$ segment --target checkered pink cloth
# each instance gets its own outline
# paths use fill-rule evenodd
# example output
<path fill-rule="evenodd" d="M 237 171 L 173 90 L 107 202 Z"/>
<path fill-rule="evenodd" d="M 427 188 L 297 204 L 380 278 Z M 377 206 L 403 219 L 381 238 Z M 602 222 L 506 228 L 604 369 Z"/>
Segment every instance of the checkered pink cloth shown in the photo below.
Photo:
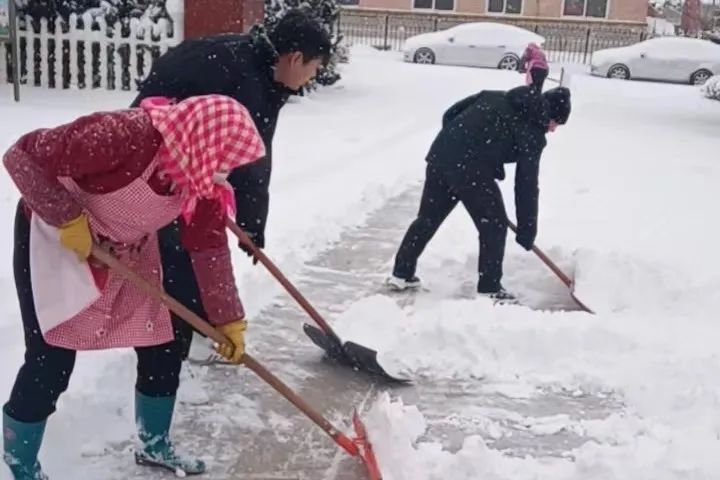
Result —
<path fill-rule="evenodd" d="M 158 161 L 161 175 L 167 176 L 179 191 L 182 199 L 182 216 L 189 222 L 199 198 L 213 198 L 223 203 L 229 214 L 234 215 L 236 207 L 233 190 L 227 182 L 219 183 L 214 178 L 215 173 L 229 173 L 235 168 L 254 162 L 265 155 L 265 146 L 247 109 L 233 98 L 219 95 L 207 95 L 189 98 L 178 103 L 164 97 L 149 97 L 139 105 L 150 115 L 154 127 L 163 136 L 164 144 L 158 152 Z"/>

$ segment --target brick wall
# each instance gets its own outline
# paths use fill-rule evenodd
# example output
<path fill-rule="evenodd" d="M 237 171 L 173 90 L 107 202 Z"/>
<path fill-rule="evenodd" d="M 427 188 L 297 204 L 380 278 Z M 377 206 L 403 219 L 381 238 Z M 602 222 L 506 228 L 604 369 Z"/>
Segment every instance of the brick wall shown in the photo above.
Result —
<path fill-rule="evenodd" d="M 234 33 L 245 32 L 255 23 L 262 21 L 264 14 L 264 0 L 185 0 L 184 38 L 191 38 L 209 35 L 234 32 Z"/>

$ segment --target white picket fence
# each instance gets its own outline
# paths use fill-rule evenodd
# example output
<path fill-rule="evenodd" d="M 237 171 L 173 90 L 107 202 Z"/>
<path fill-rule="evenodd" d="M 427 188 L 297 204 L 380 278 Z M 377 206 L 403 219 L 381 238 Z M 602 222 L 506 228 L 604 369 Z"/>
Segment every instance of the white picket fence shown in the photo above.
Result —
<path fill-rule="evenodd" d="M 45 18 L 36 23 L 29 17 L 25 19 L 24 28 L 18 31 L 19 57 L 21 76 L 21 84 L 60 89 L 94 88 L 114 90 L 136 90 L 138 81 L 147 75 L 154 59 L 181 40 L 183 25 L 163 19 L 157 22 L 147 20 L 133 19 L 124 27 L 118 22 L 109 29 L 103 17 L 94 20 L 89 13 L 80 17 L 73 14 L 67 22 L 58 18 L 51 27 Z M 5 68 L 8 81 L 12 78 L 10 61 L 5 61 Z"/>

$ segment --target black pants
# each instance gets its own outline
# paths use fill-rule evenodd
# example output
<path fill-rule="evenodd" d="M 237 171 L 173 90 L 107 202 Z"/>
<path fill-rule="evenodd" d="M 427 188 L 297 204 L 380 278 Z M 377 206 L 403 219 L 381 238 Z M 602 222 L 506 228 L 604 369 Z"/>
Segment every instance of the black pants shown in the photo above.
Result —
<path fill-rule="evenodd" d="M 530 73 L 532 80 L 532 85 L 535 86 L 541 93 L 544 86 L 544 83 L 547 78 L 549 74 L 548 69 L 540 68 L 531 68 Z"/>
<path fill-rule="evenodd" d="M 410 279 L 415 273 L 418 259 L 437 230 L 458 203 L 462 202 L 478 230 L 480 247 L 478 267 L 479 275 L 478 290 L 484 292 L 494 292 L 499 288 L 502 275 L 502 267 L 507 231 L 507 218 L 501 193 L 495 179 L 479 180 L 472 185 L 454 189 L 449 186 L 441 171 L 428 164 L 418 216 L 410 226 L 404 237 L 396 256 L 393 274 L 399 278 Z"/>
<path fill-rule="evenodd" d="M 67 388 L 75 363 L 76 351 L 52 346 L 46 343 L 41 333 L 35 311 L 30 272 L 29 249 L 30 228 L 28 220 L 21 208 L 17 209 L 15 221 L 13 266 L 16 287 L 24 331 L 26 350 L 24 363 L 20 369 L 9 399 L 4 408 L 7 414 L 18 421 L 32 423 L 44 420 L 54 412 L 58 398 Z M 137 372 L 136 389 L 145 396 L 158 397 L 175 395 L 179 385 L 179 376 L 181 365 L 182 346 L 180 342 L 174 341 L 160 346 L 135 348 L 137 356 Z M 113 372 L 105 372 L 110 383 Z"/>
<path fill-rule="evenodd" d="M 203 319 L 207 319 L 201 298 L 199 288 L 188 252 L 181 246 L 179 228 L 179 219 L 172 223 L 158 232 L 163 272 L 163 285 L 166 292 L 196 314 Z M 192 341 L 194 330 L 190 325 L 171 313 L 176 334 L 176 340 L 181 343 L 183 360 L 187 359 Z"/>

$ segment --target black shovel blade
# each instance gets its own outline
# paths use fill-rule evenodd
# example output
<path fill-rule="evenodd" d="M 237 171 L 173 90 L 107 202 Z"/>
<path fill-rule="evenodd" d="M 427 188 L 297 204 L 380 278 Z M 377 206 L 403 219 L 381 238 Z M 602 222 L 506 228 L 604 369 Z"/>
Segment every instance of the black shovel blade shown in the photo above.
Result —
<path fill-rule="evenodd" d="M 353 342 L 344 342 L 343 349 L 345 353 L 352 361 L 355 366 L 374 374 L 382 376 L 391 381 L 397 383 L 410 383 L 411 379 L 397 377 L 387 373 L 377 361 L 377 352 L 373 350 Z"/>
<path fill-rule="evenodd" d="M 327 356 L 332 359 L 344 363 L 348 363 L 351 361 L 344 352 L 342 345 L 331 337 L 327 335 L 320 329 L 314 326 L 307 324 L 303 324 L 303 329 L 305 333 L 311 340 L 314 344 L 326 352 Z"/>
<path fill-rule="evenodd" d="M 346 342 L 342 345 L 337 342 L 318 328 L 304 323 L 303 328 L 306 334 L 317 346 L 324 350 L 329 358 L 336 361 L 384 378 L 395 383 L 410 383 L 411 379 L 395 377 L 389 374 L 381 367 L 377 360 L 377 352 L 373 350 L 353 342 Z"/>

